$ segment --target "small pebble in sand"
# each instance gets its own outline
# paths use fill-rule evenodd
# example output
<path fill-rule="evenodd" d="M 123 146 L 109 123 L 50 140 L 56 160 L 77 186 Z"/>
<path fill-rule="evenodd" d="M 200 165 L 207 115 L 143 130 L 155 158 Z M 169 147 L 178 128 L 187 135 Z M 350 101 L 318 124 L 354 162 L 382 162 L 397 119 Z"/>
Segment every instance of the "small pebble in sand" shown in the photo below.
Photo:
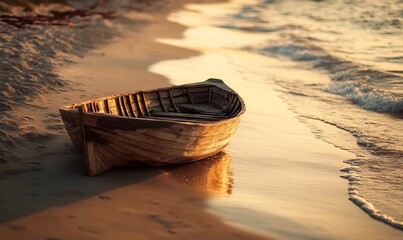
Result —
<path fill-rule="evenodd" d="M 109 200 L 113 199 L 109 196 L 105 195 L 102 195 L 98 196 L 99 199 L 104 200 Z"/>

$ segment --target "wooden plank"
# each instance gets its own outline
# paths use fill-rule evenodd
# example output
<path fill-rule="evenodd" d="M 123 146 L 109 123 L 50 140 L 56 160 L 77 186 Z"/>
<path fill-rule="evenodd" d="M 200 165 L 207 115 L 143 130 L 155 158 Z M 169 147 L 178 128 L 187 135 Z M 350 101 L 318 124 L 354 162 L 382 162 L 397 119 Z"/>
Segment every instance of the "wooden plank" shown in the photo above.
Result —
<path fill-rule="evenodd" d="M 174 137 L 174 136 L 167 138 L 166 134 L 162 133 L 151 135 L 146 134 L 135 131 L 107 131 L 95 128 L 91 128 L 91 132 L 92 131 L 101 136 L 109 142 L 118 138 L 127 139 L 129 145 L 133 144 L 141 146 L 152 151 L 161 151 L 163 152 L 169 150 L 190 151 L 196 148 L 202 148 L 207 149 L 213 144 L 219 143 L 218 145 L 225 141 L 228 141 L 235 131 L 228 131 L 224 133 L 206 137 L 202 136 L 188 137 Z"/>
<path fill-rule="evenodd" d="M 122 98 L 122 101 L 126 110 L 128 117 L 134 117 L 133 111 L 130 104 L 130 99 L 128 99 L 129 97 L 128 95 L 124 95 L 120 98 Z"/>
<path fill-rule="evenodd" d="M 162 99 L 169 99 L 169 94 L 167 90 L 160 90 L 162 89 L 158 90 L 158 92 L 159 92 Z"/>
<path fill-rule="evenodd" d="M 104 108 L 106 113 L 110 113 L 109 104 L 108 105 L 108 100 L 103 100 L 104 104 Z"/>
<path fill-rule="evenodd" d="M 136 154 L 141 154 L 145 158 L 144 160 L 160 161 L 164 162 L 169 161 L 174 164 L 173 160 L 180 158 L 190 158 L 204 155 L 208 155 L 216 151 L 225 147 L 229 143 L 230 139 L 225 139 L 221 141 L 212 142 L 208 145 L 202 147 L 196 146 L 189 149 L 180 150 L 165 148 L 159 148 L 152 145 L 145 144 L 140 141 L 131 139 L 123 138 L 114 138 L 114 142 L 115 146 L 119 148 L 118 150 L 124 149 L 125 153 L 129 156 Z"/>
<path fill-rule="evenodd" d="M 92 166 L 88 160 L 89 159 L 88 154 L 88 148 L 86 136 L 86 128 L 84 120 L 84 111 L 83 106 L 80 106 L 78 109 L 79 119 L 80 117 L 80 123 L 79 123 L 81 128 L 82 140 L 81 138 L 82 142 L 83 152 L 86 159 L 87 174 L 90 176 L 92 175 L 91 170 L 93 169 Z"/>
<path fill-rule="evenodd" d="M 156 140 L 156 144 L 152 144 L 146 143 L 137 138 L 129 138 L 126 136 L 122 136 L 117 134 L 98 131 L 98 135 L 99 134 L 106 138 L 110 140 L 107 145 L 109 150 L 113 146 L 115 146 L 114 151 L 123 154 L 131 155 L 134 154 L 138 154 L 146 158 L 154 161 L 158 161 L 162 159 L 182 157 L 189 156 L 194 156 L 203 155 L 216 150 L 218 148 L 220 148 L 228 143 L 231 140 L 228 138 L 218 141 L 209 142 L 205 145 L 197 145 L 189 144 L 186 148 L 182 149 L 169 148 L 160 144 L 158 144 L 158 140 Z M 177 144 L 174 146 L 178 146 Z"/>
<path fill-rule="evenodd" d="M 211 104 L 212 92 L 212 86 L 209 87 L 208 96 L 208 104 Z"/>
<path fill-rule="evenodd" d="M 171 112 L 169 112 L 153 111 L 152 114 L 154 116 L 170 118 L 170 117 L 181 120 L 181 119 L 184 120 L 191 119 L 196 120 L 215 121 L 221 120 L 227 118 L 223 116 L 206 115 L 198 114 L 179 113 Z"/>
<path fill-rule="evenodd" d="M 232 117 L 236 115 L 236 113 L 240 111 L 241 103 L 239 99 L 237 97 L 236 99 L 236 103 L 235 103 L 233 108 L 229 114 L 228 117 Z"/>
<path fill-rule="evenodd" d="M 217 108 L 222 109 L 227 109 L 230 103 L 230 100 L 229 100 L 226 95 L 225 97 L 220 94 L 216 93 L 218 92 L 213 91 L 212 96 L 212 100 L 211 105 Z"/>
<path fill-rule="evenodd" d="M 83 144 L 82 140 L 81 127 L 81 121 L 78 108 L 68 109 L 61 108 L 60 111 L 60 115 L 62 118 L 66 129 L 74 146 L 81 151 L 83 148 L 82 144 Z"/>
<path fill-rule="evenodd" d="M 98 129 L 94 129 L 92 130 L 98 134 L 99 134 L 105 138 L 112 139 L 123 138 L 128 140 L 129 141 L 140 141 L 139 144 L 145 144 L 145 146 L 152 146 L 152 148 L 159 147 L 157 148 L 162 148 L 169 147 L 173 149 L 178 149 L 178 145 L 180 146 L 189 145 L 189 144 L 198 139 L 193 139 L 190 141 L 171 141 L 160 138 L 158 136 L 151 136 L 142 134 L 137 132 L 132 132 L 134 131 L 128 132 L 122 131 L 114 132 L 106 131 Z M 163 146 L 155 145 L 155 143 L 159 143 L 165 145 Z M 129 144 L 133 144 L 131 143 L 129 142 Z"/>
<path fill-rule="evenodd" d="M 139 99 L 139 94 L 135 94 L 134 97 L 135 95 L 135 100 L 137 101 L 135 101 L 137 109 L 140 111 L 138 112 L 142 115 L 139 115 L 139 117 L 141 116 L 145 116 L 144 110 L 143 110 L 140 98 Z"/>
<path fill-rule="evenodd" d="M 122 166 L 122 162 L 123 164 L 125 160 L 124 158 L 119 158 L 116 156 L 111 154 L 109 150 L 102 145 L 96 144 L 94 145 L 95 157 L 96 155 L 95 160 L 92 165 L 91 174 L 90 176 L 94 176 L 106 171 L 112 168 L 113 167 Z"/>
<path fill-rule="evenodd" d="M 126 99 L 126 95 L 122 95 L 121 97 L 120 95 L 120 98 L 122 105 L 123 108 L 127 117 L 131 117 L 133 116 L 130 112 L 130 107 L 128 103 L 127 105 Z"/>
<path fill-rule="evenodd" d="M 113 159 L 109 155 L 104 153 L 104 148 L 102 146 L 98 146 L 98 143 L 95 149 L 96 153 L 96 160 L 99 165 L 104 166 L 100 168 L 104 169 L 102 171 L 99 167 L 97 173 L 97 174 L 103 171 L 109 170 L 105 163 L 109 159 Z M 108 168 L 111 168 L 114 165 L 112 165 Z"/>
<path fill-rule="evenodd" d="M 141 94 L 143 106 L 146 111 L 147 115 L 150 116 L 151 116 L 151 115 L 147 107 L 147 102 L 145 94 L 142 92 Z"/>
<path fill-rule="evenodd" d="M 206 125 L 195 124 L 189 125 L 184 125 L 180 124 L 174 125 L 168 128 L 149 129 L 145 128 L 138 129 L 135 131 L 143 133 L 154 134 L 167 133 L 165 134 L 175 136 L 179 135 L 182 136 L 197 137 L 201 135 L 206 136 L 212 136 L 218 134 L 222 134 L 228 131 L 231 131 L 231 129 L 235 129 L 241 118 L 237 117 L 237 118 L 230 119 L 212 124 Z"/>
<path fill-rule="evenodd" d="M 177 112 L 179 113 L 180 111 L 177 107 L 171 93 L 171 90 L 168 90 L 168 93 L 172 104 L 176 111 Z"/>
<path fill-rule="evenodd" d="M 222 115 L 223 111 L 215 107 L 210 104 L 181 104 L 177 106 L 180 110 L 186 112 L 186 114 L 196 114 L 208 116 L 218 116 Z"/>
<path fill-rule="evenodd" d="M 213 87 L 213 94 L 220 98 L 222 98 L 226 101 L 229 102 L 228 97 L 231 93 L 230 93 L 227 91 L 225 91 L 217 87 Z"/>
<path fill-rule="evenodd" d="M 103 165 L 103 162 L 100 161 L 96 159 L 96 154 L 94 150 L 94 144 L 96 143 L 91 142 L 87 142 L 86 145 L 87 157 L 86 155 L 87 169 L 87 175 L 90 176 L 94 176 L 96 175 L 100 172 L 107 170 Z"/>
<path fill-rule="evenodd" d="M 87 112 L 93 112 L 93 111 L 91 103 L 84 104 L 86 105 Z"/>
<path fill-rule="evenodd" d="M 116 99 L 115 97 L 119 111 L 120 114 L 118 115 L 128 117 L 128 115 L 123 102 L 122 99 L 122 97 L 120 96 L 116 96 Z"/>
<path fill-rule="evenodd" d="M 115 154 L 120 153 L 119 159 L 120 158 L 121 158 L 120 162 L 123 161 L 135 160 L 128 157 L 124 158 L 124 155 L 131 156 L 136 156 L 136 155 L 144 159 L 144 161 L 150 160 L 153 161 L 161 161 L 162 156 L 153 152 L 147 151 L 144 149 L 138 147 L 140 146 L 134 145 L 130 145 L 129 142 L 123 141 L 117 138 L 112 138 L 115 140 L 110 142 L 107 146 L 109 150 L 114 150 Z"/>
<path fill-rule="evenodd" d="M 193 104 L 194 104 L 194 102 L 191 96 L 191 93 L 187 90 L 189 89 L 186 89 L 186 93 L 188 97 L 190 103 Z"/>
<path fill-rule="evenodd" d="M 110 168 L 124 165 L 124 163 L 126 159 L 123 155 L 121 151 L 121 150 L 113 148 L 110 144 L 102 145 L 98 144 L 97 151 L 103 156 L 102 160 L 104 164 Z"/>
<path fill-rule="evenodd" d="M 131 108 L 132 108 L 134 116 L 137 118 L 139 113 L 139 111 L 136 105 L 136 101 L 133 94 L 130 94 L 129 96 Z"/>
<path fill-rule="evenodd" d="M 119 99 L 118 97 L 114 97 L 113 99 L 115 103 L 117 114 L 117 115 L 122 116 L 123 116 L 123 114 Z"/>
<path fill-rule="evenodd" d="M 104 103 L 102 100 L 97 102 L 98 110 L 97 112 L 101 113 L 105 113 L 105 108 Z"/>
<path fill-rule="evenodd" d="M 212 120 L 200 119 L 193 118 L 195 119 L 187 118 L 179 118 L 171 117 L 153 116 L 149 116 L 151 117 L 147 117 L 147 119 L 162 120 L 169 121 L 173 121 L 185 123 L 207 123 L 212 122 Z"/>
<path fill-rule="evenodd" d="M 125 156 L 125 151 L 127 155 L 128 154 L 132 154 L 131 150 L 126 148 L 125 144 L 121 145 L 117 139 L 116 140 L 116 135 L 108 133 L 109 132 L 101 130 L 94 128 L 89 128 L 90 131 L 99 134 L 98 136 L 109 141 L 105 144 L 95 144 L 96 148 L 95 151 L 99 152 L 99 155 L 102 156 L 101 160 L 96 167 L 96 163 L 92 163 L 92 168 L 104 169 L 104 171 L 114 166 L 118 166 L 123 165 L 127 159 L 127 156 Z"/>
<path fill-rule="evenodd" d="M 198 93 L 207 93 L 209 89 L 209 86 L 196 86 L 192 87 L 188 87 L 185 89 L 189 89 L 188 90 L 192 95 Z"/>
<path fill-rule="evenodd" d="M 227 109 L 226 114 L 228 117 L 230 114 L 230 113 L 233 109 L 235 104 L 236 98 L 236 97 L 237 96 L 233 95 L 230 100 L 230 102 Z"/>
<path fill-rule="evenodd" d="M 195 93 L 191 92 L 192 96 L 193 96 L 194 104 L 203 103 L 208 103 L 208 93 L 207 91 L 205 92 L 197 92 Z"/>
<path fill-rule="evenodd" d="M 110 112 L 110 114 L 115 115 L 119 115 L 116 105 L 115 99 L 111 98 L 109 98 L 107 99 Z"/>
<path fill-rule="evenodd" d="M 175 97 L 173 97 L 176 107 L 177 106 L 181 104 L 190 104 L 188 97 L 186 94 L 183 94 L 183 95 Z"/>
<path fill-rule="evenodd" d="M 158 98 L 160 103 L 161 109 L 165 112 L 167 112 L 167 110 L 164 104 L 163 103 L 161 96 L 161 95 L 160 91 L 157 91 Z"/>
<path fill-rule="evenodd" d="M 135 131 L 136 134 L 140 134 L 142 135 L 150 138 L 151 139 L 147 141 L 154 141 L 155 138 L 172 142 L 176 142 L 178 144 L 186 144 L 189 142 L 197 141 L 200 137 L 199 134 L 188 135 L 184 135 L 179 132 L 173 132 L 163 131 L 163 129 L 154 130 L 146 129 L 140 129 Z M 117 132 L 120 134 L 120 131 Z"/>
<path fill-rule="evenodd" d="M 97 109 L 95 102 L 91 102 L 92 111 L 94 112 L 98 112 Z"/>
<path fill-rule="evenodd" d="M 102 157 L 102 161 L 105 162 L 109 162 L 110 167 L 111 166 L 115 166 L 119 164 L 116 163 L 118 162 L 124 161 L 124 158 L 121 158 L 120 153 L 120 151 L 115 151 L 108 145 L 110 144 L 102 144 L 104 145 L 98 144 L 97 149 L 98 153 L 99 152 Z"/>
<path fill-rule="evenodd" d="M 192 141 L 176 141 L 177 139 L 173 141 L 169 141 L 162 138 L 158 137 L 151 138 L 150 136 L 137 133 L 129 132 L 119 132 L 115 134 L 132 141 L 138 141 L 138 144 L 142 144 L 151 150 L 155 148 L 160 148 L 156 151 L 174 150 L 183 151 L 190 151 L 209 150 L 213 145 L 216 146 L 221 145 L 227 141 L 229 141 L 231 137 L 235 132 L 233 131 L 225 134 L 226 135 L 220 134 L 216 135 L 213 137 L 202 137 L 196 138 Z"/>

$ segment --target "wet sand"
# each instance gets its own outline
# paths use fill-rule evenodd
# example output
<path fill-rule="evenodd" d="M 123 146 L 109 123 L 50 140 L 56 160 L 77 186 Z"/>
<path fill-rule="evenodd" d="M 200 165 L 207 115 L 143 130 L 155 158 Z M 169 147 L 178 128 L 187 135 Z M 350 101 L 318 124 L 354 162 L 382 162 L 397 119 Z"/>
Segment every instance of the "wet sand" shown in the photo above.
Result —
<path fill-rule="evenodd" d="M 82 154 L 74 150 L 58 116 L 58 108 L 63 105 L 95 97 L 147 88 L 170 85 L 166 77 L 146 71 L 151 64 L 166 59 L 176 59 L 196 55 L 197 52 L 154 42 L 155 37 L 180 37 L 185 27 L 166 21 L 167 14 L 181 6 L 182 1 L 171 1 L 154 14 L 138 13 L 128 17 L 135 19 L 146 19 L 149 23 L 135 26 L 125 35 L 117 37 L 82 56 L 72 56 L 74 64 L 59 65 L 57 72 L 59 77 L 70 82 L 70 87 L 65 91 L 38 95 L 34 102 L 13 110 L 13 114 L 20 116 L 29 116 L 29 120 L 21 123 L 21 128 L 26 131 L 33 128 L 39 136 L 49 136 L 46 140 L 41 141 L 33 139 L 29 144 L 33 145 L 22 155 L 29 155 L 22 166 L 14 167 L 7 171 L 2 171 L 3 178 L 0 182 L 0 239 L 153 239 L 157 238 L 194 239 L 218 238 L 227 239 L 268 239 L 255 233 L 239 229 L 227 224 L 220 218 L 206 211 L 206 199 L 213 195 L 228 195 L 232 190 L 231 166 L 231 158 L 224 153 L 197 164 L 163 168 L 125 169 L 111 171 L 93 178 L 86 177 Z"/>

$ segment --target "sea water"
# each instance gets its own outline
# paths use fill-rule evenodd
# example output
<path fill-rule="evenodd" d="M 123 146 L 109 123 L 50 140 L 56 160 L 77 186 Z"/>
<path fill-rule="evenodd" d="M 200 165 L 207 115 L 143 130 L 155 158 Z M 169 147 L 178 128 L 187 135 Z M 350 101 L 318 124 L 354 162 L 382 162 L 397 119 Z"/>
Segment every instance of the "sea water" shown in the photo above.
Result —
<path fill-rule="evenodd" d="M 245 46 L 244 50 L 272 57 L 295 61 L 299 69 L 310 69 L 324 74 L 328 81 L 305 81 L 297 76 L 286 79 L 275 79 L 276 84 L 282 88 L 282 96 L 292 107 L 302 121 L 311 126 L 317 137 L 338 147 L 355 153 L 357 157 L 346 161 L 351 167 L 341 169 L 343 177 L 349 180 L 349 194 L 350 200 L 372 217 L 403 231 L 403 70 L 403 2 L 399 0 L 374 1 L 366 0 L 337 0 L 333 1 L 305 0 L 266 0 L 242 4 L 236 12 L 227 16 L 226 21 L 216 25 L 223 28 L 252 32 L 265 33 L 268 39 L 259 45 Z M 354 139 L 347 140 L 340 135 L 333 135 L 326 131 L 329 127 L 338 129 Z"/>

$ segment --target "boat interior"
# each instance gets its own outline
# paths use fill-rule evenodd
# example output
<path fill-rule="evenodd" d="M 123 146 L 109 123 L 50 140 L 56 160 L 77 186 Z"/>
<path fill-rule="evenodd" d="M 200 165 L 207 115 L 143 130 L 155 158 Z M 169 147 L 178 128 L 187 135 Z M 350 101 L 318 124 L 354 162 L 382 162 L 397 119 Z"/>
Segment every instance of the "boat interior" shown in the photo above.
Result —
<path fill-rule="evenodd" d="M 180 87 L 174 87 L 150 91 L 143 91 L 130 94 L 119 95 L 88 101 L 81 104 L 74 104 L 73 109 L 82 106 L 82 112 L 89 112 L 107 114 L 125 117 L 138 118 L 153 118 L 195 122 L 201 122 L 218 121 L 234 117 L 240 114 L 243 109 L 243 102 L 235 92 L 223 90 L 223 89 L 213 85 L 201 85 L 203 86 Z"/>

